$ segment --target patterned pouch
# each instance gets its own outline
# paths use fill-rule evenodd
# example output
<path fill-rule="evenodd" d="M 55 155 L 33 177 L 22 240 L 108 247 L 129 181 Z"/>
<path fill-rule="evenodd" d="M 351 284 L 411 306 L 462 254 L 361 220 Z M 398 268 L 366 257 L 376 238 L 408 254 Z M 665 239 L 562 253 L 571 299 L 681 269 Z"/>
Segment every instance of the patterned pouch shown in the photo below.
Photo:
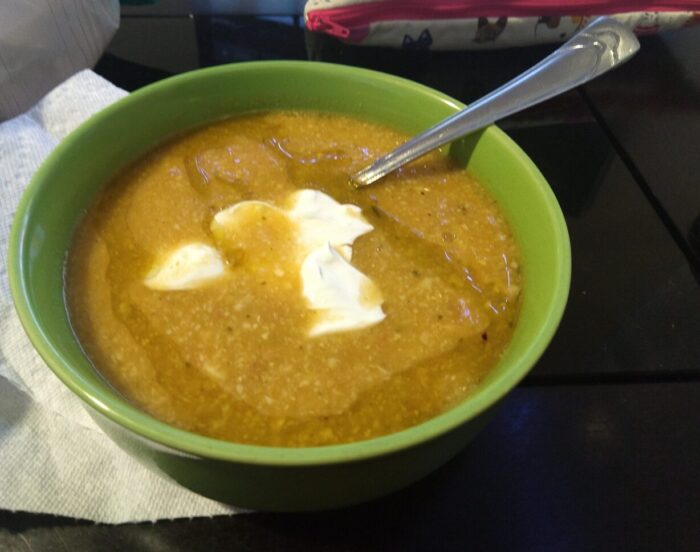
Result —
<path fill-rule="evenodd" d="M 647 35 L 700 23 L 700 0 L 673 1 L 597 0 L 340 0 L 308 0 L 305 6 L 305 20 L 308 29 L 329 34 L 351 44 L 421 50 L 456 50 L 500 48 L 565 41 L 596 15 L 610 15 L 632 28 L 639 35 Z"/>

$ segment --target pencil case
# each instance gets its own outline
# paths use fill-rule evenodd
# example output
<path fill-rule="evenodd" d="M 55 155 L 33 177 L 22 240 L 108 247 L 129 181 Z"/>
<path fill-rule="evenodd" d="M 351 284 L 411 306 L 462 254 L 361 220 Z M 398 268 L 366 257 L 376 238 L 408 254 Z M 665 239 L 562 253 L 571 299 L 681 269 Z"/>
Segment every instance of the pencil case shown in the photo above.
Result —
<path fill-rule="evenodd" d="M 504 48 L 565 41 L 596 16 L 609 15 L 633 29 L 637 35 L 647 35 L 700 23 L 700 0 L 672 1 L 650 1 L 618 0 L 613 2 L 596 0 L 371 0 L 309 0 L 305 6 L 305 23 L 309 30 L 328 34 L 345 42 L 358 45 L 390 47 L 413 50 L 454 50 Z"/>

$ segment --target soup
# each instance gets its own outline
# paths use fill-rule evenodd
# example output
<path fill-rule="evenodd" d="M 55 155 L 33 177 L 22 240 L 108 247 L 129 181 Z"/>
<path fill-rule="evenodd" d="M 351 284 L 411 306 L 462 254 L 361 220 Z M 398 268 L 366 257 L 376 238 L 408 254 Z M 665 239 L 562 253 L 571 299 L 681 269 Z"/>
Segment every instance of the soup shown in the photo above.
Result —
<path fill-rule="evenodd" d="M 66 298 L 75 333 L 95 368 L 127 399 L 156 418 L 186 430 L 228 441 L 279 446 L 316 446 L 362 440 L 401 430 L 436 416 L 465 398 L 496 364 L 509 341 L 517 318 L 521 283 L 517 245 L 494 200 L 471 177 L 438 152 L 417 160 L 374 186 L 357 191 L 348 186 L 348 176 L 408 138 L 386 127 L 336 114 L 305 112 L 268 112 L 216 122 L 168 142 L 134 163 L 101 191 L 76 231 L 66 266 Z"/>

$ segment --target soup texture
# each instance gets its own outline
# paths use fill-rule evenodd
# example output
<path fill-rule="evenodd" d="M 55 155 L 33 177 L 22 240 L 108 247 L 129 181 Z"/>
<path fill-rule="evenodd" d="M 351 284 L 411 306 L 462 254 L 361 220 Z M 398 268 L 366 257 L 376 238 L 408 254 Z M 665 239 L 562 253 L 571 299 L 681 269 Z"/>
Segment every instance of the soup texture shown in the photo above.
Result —
<path fill-rule="evenodd" d="M 125 170 L 101 191 L 76 231 L 66 268 L 66 299 L 74 331 L 96 370 L 132 403 L 160 420 L 193 432 L 235 442 L 282 446 L 315 446 L 362 440 L 404 429 L 439 414 L 465 398 L 497 362 L 508 343 L 517 318 L 521 283 L 518 250 L 506 222 L 486 190 L 439 152 L 418 160 L 376 185 L 357 191 L 348 186 L 348 175 L 405 141 L 408 137 L 388 128 L 336 114 L 284 111 L 249 115 L 211 124 L 162 145 Z M 293 217 L 301 189 L 306 197 L 333 198 L 363 234 L 336 244 L 321 229 L 317 248 L 300 249 L 300 224 Z M 356 311 L 365 313 L 365 323 L 334 330 L 338 317 L 355 315 L 343 303 L 333 315 L 310 302 L 302 265 L 310 277 L 329 277 L 341 292 L 350 289 L 337 274 L 354 278 Z M 194 256 L 210 263 L 197 282 L 173 280 Z M 316 252 L 346 272 L 329 272 L 328 265 L 307 264 Z M 329 317 L 331 331 L 316 331 L 324 311 Z M 341 221 L 334 213 L 326 224 Z"/>

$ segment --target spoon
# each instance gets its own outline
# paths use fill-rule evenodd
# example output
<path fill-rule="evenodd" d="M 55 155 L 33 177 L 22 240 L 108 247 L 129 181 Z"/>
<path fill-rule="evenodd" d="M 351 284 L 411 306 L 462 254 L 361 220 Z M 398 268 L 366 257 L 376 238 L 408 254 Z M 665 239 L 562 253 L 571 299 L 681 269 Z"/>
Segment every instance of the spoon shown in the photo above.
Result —
<path fill-rule="evenodd" d="M 625 62 L 637 52 L 640 46 L 635 34 L 624 25 L 608 17 L 598 17 L 542 61 L 509 82 L 434 126 L 413 138 L 350 177 L 351 184 L 356 188 L 370 185 L 405 164 L 449 142 L 485 127 L 505 117 L 525 109 L 585 83 Z"/>

